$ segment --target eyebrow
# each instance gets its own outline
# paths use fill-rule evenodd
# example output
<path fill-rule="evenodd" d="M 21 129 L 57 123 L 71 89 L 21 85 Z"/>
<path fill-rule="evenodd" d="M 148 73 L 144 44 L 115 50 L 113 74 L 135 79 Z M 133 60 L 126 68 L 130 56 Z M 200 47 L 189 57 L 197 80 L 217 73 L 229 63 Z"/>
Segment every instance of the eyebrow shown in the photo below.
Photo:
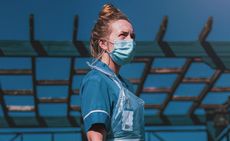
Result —
<path fill-rule="evenodd" d="M 126 36 L 130 33 L 128 32 L 124 31 L 120 31 L 122 32 L 118 34 L 121 35 L 119 34 L 124 34 Z M 135 39 L 135 33 L 133 31 L 131 34 L 130 32 L 132 38 Z"/>
<path fill-rule="evenodd" d="M 122 34 L 128 35 L 129 33 L 130 32 L 122 31 L 119 33 Z"/>

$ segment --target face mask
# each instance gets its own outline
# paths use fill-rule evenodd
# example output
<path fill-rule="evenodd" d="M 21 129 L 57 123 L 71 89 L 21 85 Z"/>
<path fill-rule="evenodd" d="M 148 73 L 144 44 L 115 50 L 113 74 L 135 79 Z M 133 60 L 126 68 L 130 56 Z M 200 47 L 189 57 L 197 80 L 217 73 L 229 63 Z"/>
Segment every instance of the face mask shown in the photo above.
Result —
<path fill-rule="evenodd" d="M 131 40 L 126 41 L 124 40 L 118 40 L 114 42 L 114 47 L 112 51 L 112 52 L 109 53 L 110 56 L 115 63 L 119 65 L 123 65 L 128 63 L 133 59 L 135 52 L 135 41 Z"/>
<path fill-rule="evenodd" d="M 126 41 L 124 40 L 118 40 L 113 42 L 114 46 L 114 47 L 112 51 L 113 52 L 109 52 L 109 55 L 115 63 L 121 66 L 122 65 L 129 63 L 133 59 L 135 52 L 135 48 L 136 44 L 135 41 L 131 40 Z"/>

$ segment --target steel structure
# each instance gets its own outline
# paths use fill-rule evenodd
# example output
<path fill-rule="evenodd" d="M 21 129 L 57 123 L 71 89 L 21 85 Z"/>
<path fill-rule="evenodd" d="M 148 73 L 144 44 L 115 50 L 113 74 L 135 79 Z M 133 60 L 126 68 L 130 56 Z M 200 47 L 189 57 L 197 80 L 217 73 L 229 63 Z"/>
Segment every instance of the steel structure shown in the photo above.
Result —
<path fill-rule="evenodd" d="M 127 78 L 136 86 L 136 95 L 140 97 L 144 95 L 149 95 L 148 98 L 160 93 L 166 95 L 164 100 L 160 103 L 156 103 L 146 102 L 145 107 L 146 111 L 145 118 L 146 127 L 157 126 L 173 126 L 177 125 L 196 126 L 205 126 L 208 136 L 208 140 L 220 140 L 225 138 L 229 141 L 229 109 L 230 101 L 226 96 L 223 103 L 204 103 L 205 98 L 214 93 L 216 97 L 230 93 L 230 80 L 227 80 L 226 85 L 220 85 L 224 78 L 230 76 L 230 59 L 230 42 L 210 42 L 206 41 L 208 35 L 212 28 L 213 19 L 210 17 L 201 32 L 197 41 L 189 42 L 170 42 L 164 41 L 164 36 L 166 32 L 168 22 L 168 18 L 164 17 L 161 25 L 154 41 L 137 41 L 136 55 L 131 65 L 142 65 L 140 76 Z M 75 64 L 80 61 L 90 59 L 89 47 L 89 43 L 77 40 L 78 20 L 77 15 L 74 21 L 72 41 L 40 41 L 35 39 L 34 28 L 34 17 L 32 14 L 29 19 L 30 27 L 30 41 L 0 41 L 0 60 L 6 61 L 8 59 L 27 59 L 30 63 L 29 68 L 18 68 L 8 69 L 0 65 L 0 76 L 30 76 L 32 85 L 31 89 L 13 89 L 5 88 L 4 79 L 0 84 L 0 116 L 0 129 L 33 128 L 71 127 L 81 129 L 80 107 L 71 103 L 79 94 L 79 89 L 73 86 L 76 77 L 83 77 L 90 69 L 86 67 L 77 68 Z M 66 59 L 69 64 L 69 75 L 67 79 L 60 80 L 54 79 L 37 79 L 38 69 L 38 62 L 57 58 L 62 59 Z M 68 93 L 66 97 L 39 97 L 37 88 L 47 86 L 68 86 Z M 50 117 L 41 115 L 41 104 L 66 104 L 66 115 Z M 183 95 L 181 96 L 176 95 L 179 88 L 183 85 L 191 85 L 198 85 L 202 84 L 204 86 L 196 96 Z M 33 98 L 33 105 L 9 105 L 5 99 L 8 96 L 14 96 L 18 97 L 29 96 Z M 172 84 L 169 86 L 148 85 L 149 78 L 155 76 L 173 76 Z M 204 65 L 214 72 L 208 76 L 196 76 L 188 75 L 188 72 L 191 72 L 194 65 Z M 182 103 L 190 103 L 185 114 L 167 114 L 168 109 L 172 104 L 176 105 Z M 161 60 L 183 60 L 181 65 L 170 67 L 161 67 L 154 65 Z M 22 136 L 24 132 L 15 132 L 15 137 Z M 12 116 L 11 113 L 17 113 L 25 116 Z M 23 113 L 33 113 L 33 116 L 28 116 Z M 80 129 L 78 132 L 82 134 L 84 140 L 84 134 Z M 198 69 L 197 72 L 202 71 Z M 158 81 L 162 81 L 160 78 Z"/>

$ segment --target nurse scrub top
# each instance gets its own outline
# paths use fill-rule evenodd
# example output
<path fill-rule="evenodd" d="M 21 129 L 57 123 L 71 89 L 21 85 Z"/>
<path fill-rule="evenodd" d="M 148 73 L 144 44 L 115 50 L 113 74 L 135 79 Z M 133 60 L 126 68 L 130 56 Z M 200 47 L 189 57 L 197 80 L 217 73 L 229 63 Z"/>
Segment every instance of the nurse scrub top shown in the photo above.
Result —
<path fill-rule="evenodd" d="M 120 90 L 113 80 L 110 77 L 103 73 L 97 70 L 93 69 L 89 72 L 88 72 L 82 81 L 80 89 L 81 105 L 81 112 L 83 119 L 84 125 L 84 129 L 86 132 L 90 129 L 93 124 L 100 123 L 104 124 L 107 132 L 110 131 L 111 125 L 111 118 L 118 99 Z M 95 66 L 99 67 L 101 69 L 105 70 L 106 72 L 113 73 L 113 71 L 104 63 L 99 60 L 95 63 Z M 131 83 L 130 83 L 119 75 L 117 76 L 126 88 L 133 92 L 134 91 Z"/>

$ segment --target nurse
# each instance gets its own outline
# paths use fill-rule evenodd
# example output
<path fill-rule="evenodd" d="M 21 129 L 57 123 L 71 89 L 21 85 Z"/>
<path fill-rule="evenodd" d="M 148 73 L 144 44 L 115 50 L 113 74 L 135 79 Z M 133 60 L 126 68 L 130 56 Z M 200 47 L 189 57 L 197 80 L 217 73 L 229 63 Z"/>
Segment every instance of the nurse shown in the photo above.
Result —
<path fill-rule="evenodd" d="M 87 134 L 88 141 L 101 141 L 105 140 L 112 141 L 140 141 L 144 140 L 144 121 L 143 108 L 144 102 L 139 97 L 135 96 L 132 86 L 127 80 L 119 75 L 120 67 L 130 62 L 133 58 L 135 51 L 135 34 L 131 23 L 127 17 L 117 8 L 110 4 L 105 4 L 101 10 L 97 21 L 92 30 L 90 42 L 91 53 L 95 60 L 88 64 L 92 70 L 87 73 L 82 82 L 80 90 L 81 100 L 81 112 L 83 120 L 84 128 Z"/>

